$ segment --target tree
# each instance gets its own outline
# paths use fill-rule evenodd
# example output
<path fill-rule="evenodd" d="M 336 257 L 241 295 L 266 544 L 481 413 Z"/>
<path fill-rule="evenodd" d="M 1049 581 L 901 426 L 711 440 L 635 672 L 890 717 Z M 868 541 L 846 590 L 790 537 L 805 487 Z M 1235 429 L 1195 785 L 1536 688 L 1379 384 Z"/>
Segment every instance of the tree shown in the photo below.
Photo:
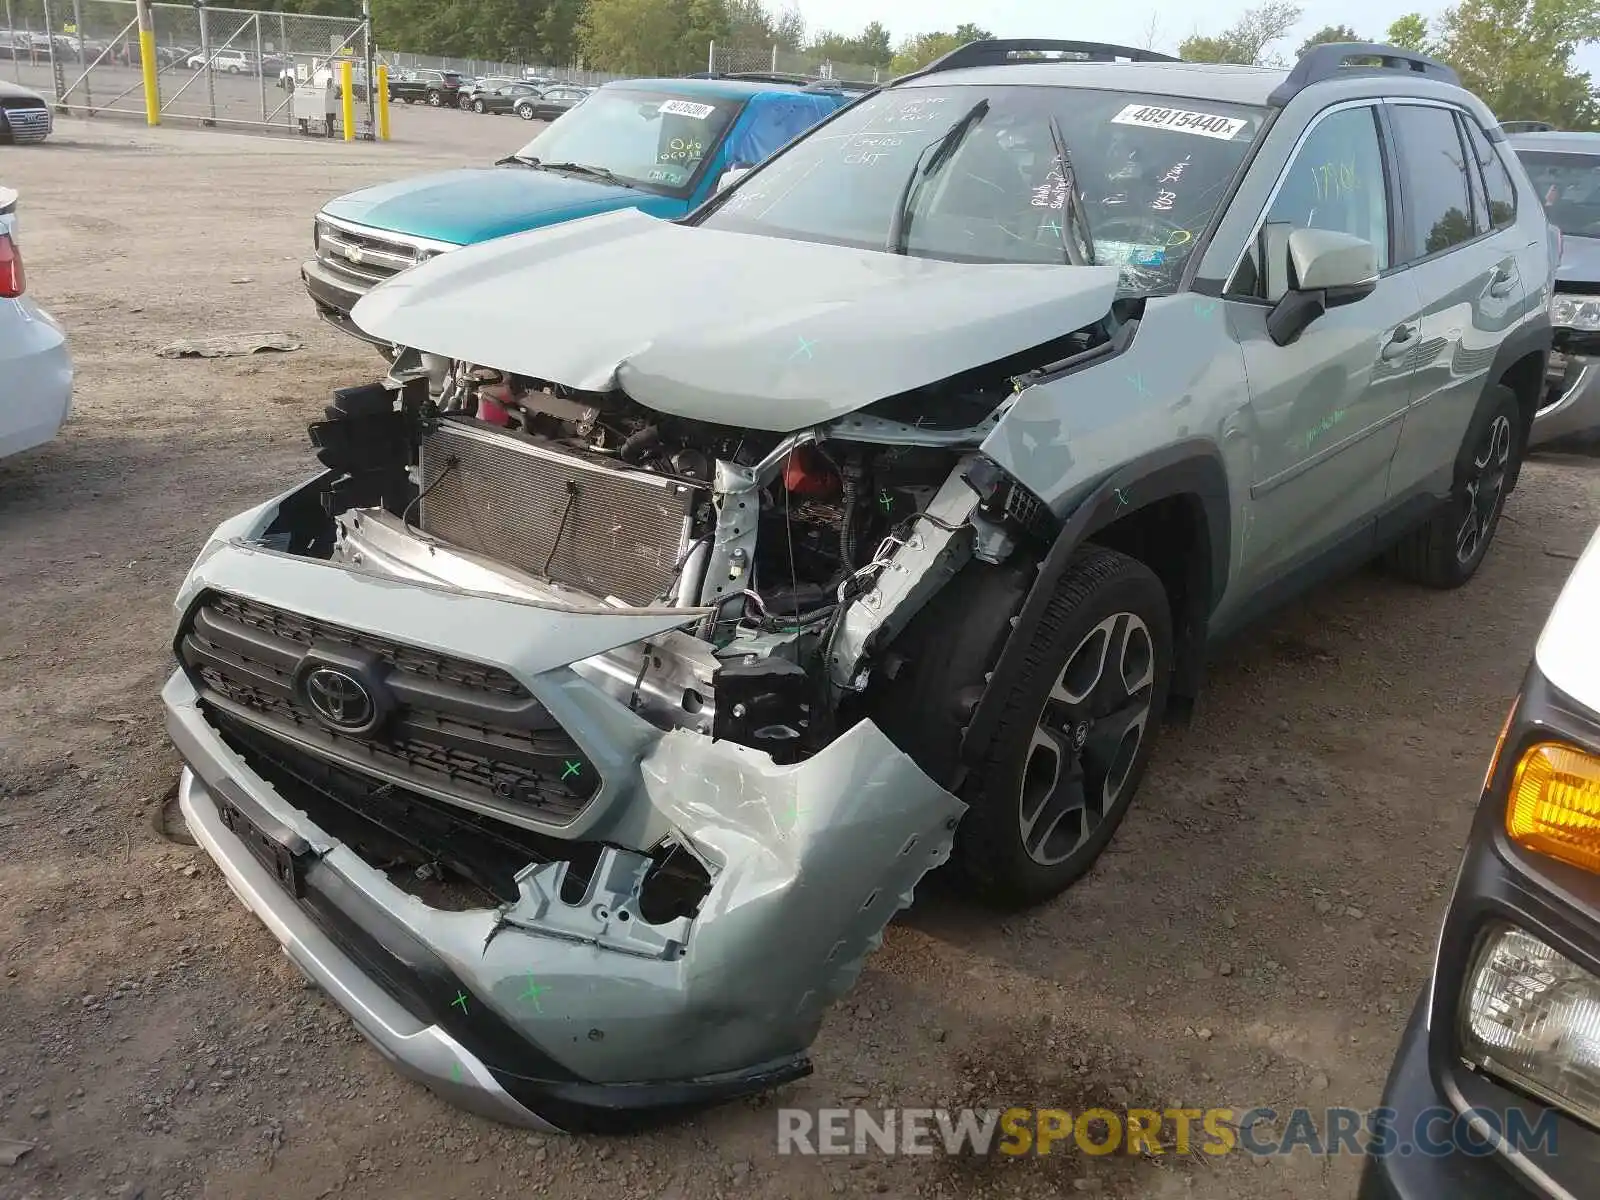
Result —
<path fill-rule="evenodd" d="M 798 52 L 804 43 L 806 35 L 806 25 L 803 15 L 795 4 L 791 3 L 772 22 L 772 33 L 777 44 L 783 49 Z"/>
<path fill-rule="evenodd" d="M 966 44 L 966 40 L 958 38 L 955 33 L 935 32 L 912 36 L 904 40 L 890 63 L 890 70 L 896 75 L 906 74 L 920 69 L 945 54 Z"/>
<path fill-rule="evenodd" d="M 1573 59 L 1580 46 L 1600 39 L 1600 9 L 1590 0 L 1465 0 L 1444 12 L 1439 22 L 1437 54 L 1457 71 L 1463 83 L 1503 118 L 1545 120 L 1561 128 L 1590 129 L 1600 123 L 1600 102 L 1588 73 L 1576 70 Z"/>
<path fill-rule="evenodd" d="M 819 60 L 873 66 L 887 66 L 893 57 L 889 31 L 880 23 L 875 21 L 868 24 L 860 35 L 852 37 L 831 31 L 820 31 L 807 47 L 807 54 Z"/>
<path fill-rule="evenodd" d="M 953 36 L 961 46 L 971 42 L 990 40 L 994 38 L 994 34 L 973 23 L 967 22 L 956 26 Z"/>
<path fill-rule="evenodd" d="M 682 70 L 703 69 L 712 32 L 699 42 L 697 58 L 685 36 L 692 23 L 706 15 L 703 0 L 681 4 L 676 0 L 589 0 L 578 40 L 587 60 L 597 69 L 648 74 L 669 74 Z"/>
<path fill-rule="evenodd" d="M 1305 40 L 1296 52 L 1297 57 L 1302 56 L 1315 46 L 1332 43 L 1349 42 L 1360 42 L 1365 40 L 1350 27 L 1341 24 L 1323 27 Z"/>
<path fill-rule="evenodd" d="M 1213 36 L 1193 35 L 1180 44 L 1179 56 L 1190 61 L 1229 63 L 1248 65 L 1270 65 L 1265 53 L 1268 47 L 1283 38 L 1300 19 L 1302 9 L 1288 0 L 1266 0 L 1261 5 L 1244 13 L 1235 24 L 1221 34 Z"/>
<path fill-rule="evenodd" d="M 1398 18 L 1388 27 L 1385 37 L 1389 44 L 1418 53 L 1431 53 L 1429 39 L 1429 29 L 1427 20 L 1420 13 L 1408 13 Z"/>

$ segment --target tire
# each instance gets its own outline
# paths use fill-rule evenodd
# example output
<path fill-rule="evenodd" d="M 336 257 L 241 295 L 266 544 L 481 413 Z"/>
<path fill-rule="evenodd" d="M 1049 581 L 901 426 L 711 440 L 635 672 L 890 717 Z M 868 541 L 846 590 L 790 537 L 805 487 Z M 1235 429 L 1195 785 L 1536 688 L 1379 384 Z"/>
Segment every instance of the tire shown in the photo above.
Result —
<path fill-rule="evenodd" d="M 1522 462 L 1525 436 L 1522 413 L 1516 395 L 1508 388 L 1495 384 L 1481 414 L 1470 429 L 1456 469 L 1456 482 L 1448 502 L 1425 524 L 1410 532 L 1386 552 L 1384 563 L 1396 576 L 1436 589 L 1451 589 L 1462 586 L 1476 573 L 1497 530 L 1509 486 L 1514 480 Z"/>
<path fill-rule="evenodd" d="M 518 106 L 516 110 L 518 116 L 525 121 L 531 121 L 535 118 L 531 106 Z"/>
<path fill-rule="evenodd" d="M 951 868 L 957 884 L 977 898 L 1003 908 L 1029 907 L 1058 895 L 1085 874 L 1108 845 L 1138 789 L 1165 707 L 1174 654 L 1169 601 L 1158 579 L 1143 562 L 1091 544 L 1073 556 L 1014 679 L 989 681 L 1003 690 L 999 720 L 962 780 L 958 758 L 961 737 L 1036 573 L 1031 561 L 1004 569 L 969 568 L 930 602 L 895 646 L 906 658 L 870 713 L 882 729 L 934 778 L 954 790 L 970 807 L 957 833 Z"/>
<path fill-rule="evenodd" d="M 482 99 L 477 99 L 472 102 L 472 108 L 475 113 L 481 115 L 486 112 L 486 107 Z"/>
<path fill-rule="evenodd" d="M 426 94 L 426 101 L 430 107 L 440 107 L 442 103 L 442 97 L 439 91 L 433 89 L 429 89 Z"/>

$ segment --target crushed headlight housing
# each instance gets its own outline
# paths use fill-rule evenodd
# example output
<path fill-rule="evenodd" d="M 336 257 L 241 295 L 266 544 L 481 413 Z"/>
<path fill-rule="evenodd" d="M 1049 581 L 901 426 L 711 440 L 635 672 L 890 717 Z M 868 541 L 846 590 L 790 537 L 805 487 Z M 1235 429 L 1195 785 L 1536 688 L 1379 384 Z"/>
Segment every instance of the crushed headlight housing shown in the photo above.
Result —
<path fill-rule="evenodd" d="M 1482 940 L 1465 990 L 1461 1035 L 1463 1054 L 1468 1062 L 1593 1125 L 1600 1126 L 1600 979 L 1525 930 L 1502 924 L 1490 926 Z"/>
<path fill-rule="evenodd" d="M 1557 292 L 1552 294 L 1550 305 L 1550 316 L 1553 326 L 1587 332 L 1600 332 L 1600 297 L 1589 297 Z"/>

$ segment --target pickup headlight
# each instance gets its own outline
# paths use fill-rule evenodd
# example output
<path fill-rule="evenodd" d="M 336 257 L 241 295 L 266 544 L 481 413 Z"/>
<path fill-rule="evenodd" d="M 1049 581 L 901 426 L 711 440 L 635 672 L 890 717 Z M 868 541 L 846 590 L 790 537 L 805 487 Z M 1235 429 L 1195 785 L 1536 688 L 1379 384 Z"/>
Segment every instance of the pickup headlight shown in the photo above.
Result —
<path fill-rule="evenodd" d="M 1600 331 L 1600 297 L 1585 297 L 1556 292 L 1552 296 L 1549 313 L 1554 326 L 1589 332 Z"/>
<path fill-rule="evenodd" d="M 1600 979 L 1527 932 L 1502 923 L 1487 930 L 1466 986 L 1462 1036 L 1465 1057 L 1480 1068 L 1588 1122 L 1600 1127 Z"/>

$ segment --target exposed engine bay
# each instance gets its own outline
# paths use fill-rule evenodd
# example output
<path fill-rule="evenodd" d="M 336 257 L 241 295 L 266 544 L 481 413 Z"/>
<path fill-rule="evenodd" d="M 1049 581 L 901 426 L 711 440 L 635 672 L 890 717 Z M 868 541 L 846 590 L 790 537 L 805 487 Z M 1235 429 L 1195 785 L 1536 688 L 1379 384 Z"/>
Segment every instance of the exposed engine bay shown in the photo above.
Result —
<path fill-rule="evenodd" d="M 1024 542 L 1044 543 L 1054 532 L 1050 512 L 976 450 L 984 434 L 1029 384 L 1108 347 L 1116 320 L 1109 318 L 1029 354 L 887 401 L 824 427 L 784 434 L 729 427 L 654 413 L 619 391 L 592 393 L 432 355 L 401 354 L 387 383 L 341 390 L 311 433 L 324 464 L 343 474 L 322 500 L 335 525 L 329 556 L 370 569 L 427 559 L 423 574 L 449 586 L 528 594 L 577 608 L 686 609 L 680 632 L 576 666 L 659 727 L 691 729 L 762 750 L 779 763 L 799 761 L 830 741 L 852 720 L 849 701 L 871 681 L 871 657 L 969 557 L 998 564 Z"/>

